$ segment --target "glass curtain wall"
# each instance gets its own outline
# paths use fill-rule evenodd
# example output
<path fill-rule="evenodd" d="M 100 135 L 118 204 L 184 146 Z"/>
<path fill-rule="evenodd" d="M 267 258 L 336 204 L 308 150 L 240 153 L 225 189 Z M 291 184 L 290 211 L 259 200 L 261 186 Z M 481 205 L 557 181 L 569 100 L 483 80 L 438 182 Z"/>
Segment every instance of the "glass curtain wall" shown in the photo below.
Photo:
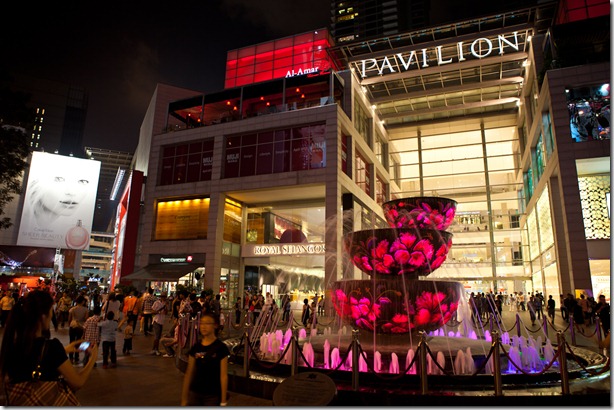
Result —
<path fill-rule="evenodd" d="M 417 196 L 440 196 L 455 199 L 458 203 L 456 220 L 448 230 L 454 234 L 452 248 L 445 263 L 437 270 L 430 274 L 429 278 L 451 278 L 465 282 L 466 291 L 494 291 L 508 293 L 525 290 L 520 284 L 531 279 L 530 273 L 523 270 L 522 255 L 527 252 L 523 248 L 519 223 L 521 212 L 519 193 L 522 189 L 522 183 L 515 180 L 519 174 L 520 150 L 516 127 L 502 127 L 482 130 L 478 129 L 444 134 L 419 134 L 389 142 L 390 156 L 399 158 L 400 192 L 392 193 L 393 198 Z"/>

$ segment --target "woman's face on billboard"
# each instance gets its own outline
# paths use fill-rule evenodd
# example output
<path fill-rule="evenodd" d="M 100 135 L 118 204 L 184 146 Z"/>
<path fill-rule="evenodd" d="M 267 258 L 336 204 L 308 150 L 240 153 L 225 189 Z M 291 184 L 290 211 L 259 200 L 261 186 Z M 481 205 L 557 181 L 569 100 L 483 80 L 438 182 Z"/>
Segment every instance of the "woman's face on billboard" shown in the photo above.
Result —
<path fill-rule="evenodd" d="M 70 216 L 74 214 L 88 194 L 88 189 L 89 181 L 68 172 L 61 173 L 53 172 L 46 177 L 40 180 L 37 189 L 39 194 L 35 204 L 41 206 L 44 212 L 54 214 L 57 216 Z"/>

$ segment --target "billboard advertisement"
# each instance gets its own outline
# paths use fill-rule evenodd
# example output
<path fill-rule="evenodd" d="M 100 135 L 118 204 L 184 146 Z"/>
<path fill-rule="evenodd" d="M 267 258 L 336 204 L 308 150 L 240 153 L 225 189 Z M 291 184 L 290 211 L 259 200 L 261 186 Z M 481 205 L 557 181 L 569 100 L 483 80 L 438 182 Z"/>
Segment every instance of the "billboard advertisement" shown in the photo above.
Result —
<path fill-rule="evenodd" d="M 33 152 L 31 162 L 17 244 L 21 246 L 32 246 L 83 250 L 88 248 L 93 219 L 101 162 L 88 159 L 82 159 L 41 152 Z"/>

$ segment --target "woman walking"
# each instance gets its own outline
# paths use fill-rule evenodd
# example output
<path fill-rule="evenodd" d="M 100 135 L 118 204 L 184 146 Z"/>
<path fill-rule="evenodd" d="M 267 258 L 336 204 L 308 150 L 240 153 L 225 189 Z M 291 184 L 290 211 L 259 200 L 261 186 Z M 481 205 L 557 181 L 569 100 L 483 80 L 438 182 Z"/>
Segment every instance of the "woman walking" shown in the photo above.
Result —
<path fill-rule="evenodd" d="M 181 405 L 200 406 L 208 405 L 217 406 L 226 406 L 226 402 L 228 379 L 228 357 L 230 353 L 226 345 L 217 336 L 219 325 L 219 316 L 208 312 L 202 314 L 199 325 L 201 337 L 200 343 L 195 344 L 188 353 L 188 363 L 184 378 L 181 400 Z"/>

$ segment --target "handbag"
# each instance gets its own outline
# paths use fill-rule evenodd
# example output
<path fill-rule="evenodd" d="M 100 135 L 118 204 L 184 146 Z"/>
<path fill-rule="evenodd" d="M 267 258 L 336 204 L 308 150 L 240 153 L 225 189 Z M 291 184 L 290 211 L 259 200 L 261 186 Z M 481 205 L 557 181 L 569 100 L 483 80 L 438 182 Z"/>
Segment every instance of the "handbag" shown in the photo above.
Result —
<path fill-rule="evenodd" d="M 7 406 L 80 406 L 80 402 L 72 390 L 63 379 L 58 380 L 46 381 L 40 380 L 41 374 L 41 366 L 42 358 L 46 349 L 46 342 L 45 340 L 36 368 L 32 373 L 32 380 L 16 383 L 5 382 L 5 384 Z"/>

